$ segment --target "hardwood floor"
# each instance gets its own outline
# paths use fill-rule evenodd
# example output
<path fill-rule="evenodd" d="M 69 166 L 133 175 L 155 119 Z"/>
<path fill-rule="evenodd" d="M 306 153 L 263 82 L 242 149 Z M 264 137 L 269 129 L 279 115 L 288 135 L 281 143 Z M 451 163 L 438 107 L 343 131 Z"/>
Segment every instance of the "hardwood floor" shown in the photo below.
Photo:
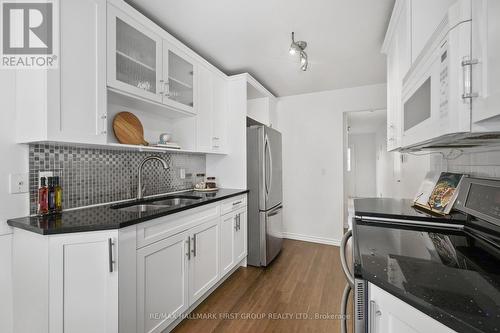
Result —
<path fill-rule="evenodd" d="M 270 267 L 265 269 L 252 267 L 240 268 L 202 303 L 196 308 L 190 316 L 178 325 L 174 332 L 335 332 L 340 332 L 340 304 L 343 290 L 346 282 L 341 269 L 338 247 L 290 240 L 285 240 L 282 252 Z M 337 318 L 329 318 L 315 319 L 317 315 L 330 316 L 337 316 Z M 301 320 L 300 316 L 307 317 Z"/>

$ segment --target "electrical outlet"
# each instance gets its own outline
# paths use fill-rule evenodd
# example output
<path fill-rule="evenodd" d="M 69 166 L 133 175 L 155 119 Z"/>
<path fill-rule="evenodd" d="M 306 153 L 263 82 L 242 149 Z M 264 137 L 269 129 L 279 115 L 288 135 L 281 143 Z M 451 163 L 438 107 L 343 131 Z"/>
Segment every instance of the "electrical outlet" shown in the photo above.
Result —
<path fill-rule="evenodd" d="M 49 171 L 44 171 L 46 172 L 39 172 L 38 181 L 38 188 L 40 188 L 41 184 L 41 178 L 44 177 L 46 178 L 46 185 L 48 185 L 48 177 L 53 177 L 53 172 Z"/>
<path fill-rule="evenodd" d="M 186 170 L 183 168 L 181 168 L 180 171 L 180 179 L 185 179 L 186 177 Z"/>
<path fill-rule="evenodd" d="M 28 173 L 21 173 L 19 174 L 10 174 L 10 192 L 11 194 L 22 193 L 27 193 L 29 190 L 29 184 L 28 177 L 29 177 Z"/>

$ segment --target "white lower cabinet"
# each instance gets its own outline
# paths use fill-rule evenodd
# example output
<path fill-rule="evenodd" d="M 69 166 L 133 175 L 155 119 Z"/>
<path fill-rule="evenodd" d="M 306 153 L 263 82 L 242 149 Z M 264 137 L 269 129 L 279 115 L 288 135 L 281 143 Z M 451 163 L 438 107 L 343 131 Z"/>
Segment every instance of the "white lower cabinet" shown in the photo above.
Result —
<path fill-rule="evenodd" d="M 117 231 L 93 232 L 46 236 L 15 229 L 13 251 L 14 331 L 18 333 L 85 333 L 89 332 L 102 333 L 118 333 L 118 301 L 117 242 Z"/>
<path fill-rule="evenodd" d="M 221 277 L 225 275 L 234 268 L 234 266 L 246 257 L 247 253 L 247 210 L 245 208 L 224 215 L 221 219 L 220 234 L 221 242 L 220 240 L 221 248 L 220 253 Z"/>
<path fill-rule="evenodd" d="M 451 333 L 456 332 L 394 296 L 374 285 L 369 282 L 369 312 L 368 316 L 369 320 L 369 333 L 426 333 L 430 332 L 435 333 Z"/>
<path fill-rule="evenodd" d="M 191 254 L 189 260 L 189 274 L 190 304 L 194 303 L 218 281 L 219 275 L 219 219 L 215 219 L 190 230 Z"/>
<path fill-rule="evenodd" d="M 226 214 L 221 218 L 220 229 L 220 275 L 223 276 L 230 271 L 233 267 L 235 263 L 234 248 L 236 223 L 234 214 Z"/>
<path fill-rule="evenodd" d="M 184 232 L 142 248 L 137 251 L 137 313 L 137 332 L 140 333 L 160 331 L 166 327 L 188 308 L 188 259 L 186 251 L 186 242 L 188 238 L 188 233 Z"/>
<path fill-rule="evenodd" d="M 73 233 L 56 235 L 43 235 L 19 229 L 14 229 L 13 246 L 13 268 L 14 332 L 19 333 L 154 333 L 172 329 L 181 316 L 187 312 L 211 292 L 217 283 L 246 258 L 246 195 L 215 203 L 156 219 L 118 230 Z M 221 216 L 224 206 L 227 214 Z"/>
<path fill-rule="evenodd" d="M 247 210 L 246 208 L 242 210 L 239 210 L 236 214 L 237 230 L 236 228 L 235 235 L 234 248 L 235 262 L 238 263 L 242 260 L 247 256 Z"/>

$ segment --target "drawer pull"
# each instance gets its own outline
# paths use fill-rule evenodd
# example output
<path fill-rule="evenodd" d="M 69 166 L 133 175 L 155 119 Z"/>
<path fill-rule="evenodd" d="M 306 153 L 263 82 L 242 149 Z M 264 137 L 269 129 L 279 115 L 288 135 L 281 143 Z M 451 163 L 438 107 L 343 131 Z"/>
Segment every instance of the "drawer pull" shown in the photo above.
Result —
<path fill-rule="evenodd" d="M 108 248 L 109 266 L 109 272 L 112 273 L 113 273 L 114 269 L 113 270 L 115 262 L 113 258 L 113 249 L 114 243 L 111 237 L 108 240 Z"/>
<path fill-rule="evenodd" d="M 235 202 L 234 201 L 232 205 L 234 206 L 238 205 L 242 203 L 241 199 L 240 201 Z"/>

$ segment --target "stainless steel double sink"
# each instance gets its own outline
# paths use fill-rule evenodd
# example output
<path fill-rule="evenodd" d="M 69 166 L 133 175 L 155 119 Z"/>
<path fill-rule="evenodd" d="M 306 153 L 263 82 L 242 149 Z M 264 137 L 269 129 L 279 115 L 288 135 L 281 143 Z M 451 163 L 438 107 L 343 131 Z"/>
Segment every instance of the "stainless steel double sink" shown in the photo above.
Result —
<path fill-rule="evenodd" d="M 179 195 L 176 196 L 171 196 L 154 199 L 147 199 L 133 202 L 129 203 L 125 203 L 113 205 L 110 207 L 113 209 L 130 212 L 145 212 L 174 207 L 177 206 L 194 204 L 203 198 L 195 196 Z"/>

